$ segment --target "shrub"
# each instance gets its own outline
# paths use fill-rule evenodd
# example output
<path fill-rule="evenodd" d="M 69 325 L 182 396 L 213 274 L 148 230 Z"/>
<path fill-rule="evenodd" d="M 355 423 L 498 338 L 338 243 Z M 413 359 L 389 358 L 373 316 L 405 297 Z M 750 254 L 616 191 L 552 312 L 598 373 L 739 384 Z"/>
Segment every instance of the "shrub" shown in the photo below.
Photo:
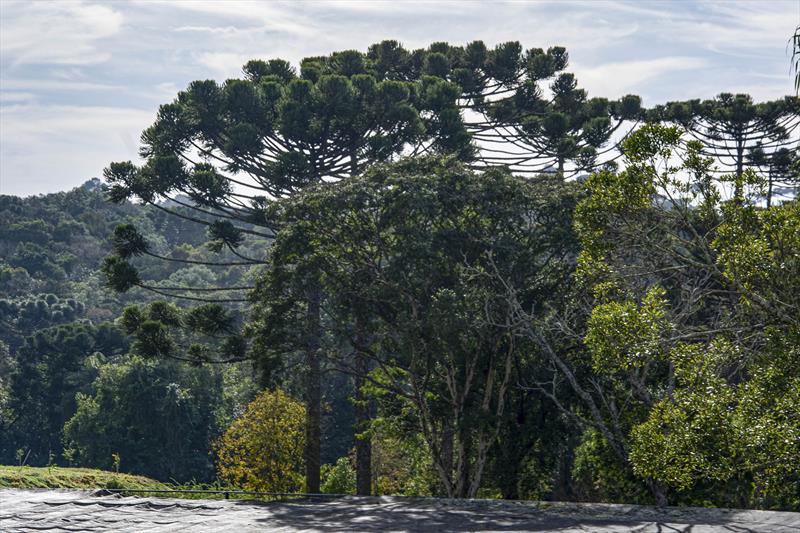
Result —
<path fill-rule="evenodd" d="M 355 494 L 356 486 L 356 472 L 348 457 L 340 457 L 334 465 L 327 464 L 322 466 L 322 477 L 321 492 L 329 494 Z"/>
<path fill-rule="evenodd" d="M 217 471 L 221 480 L 246 490 L 270 492 L 298 492 L 303 486 L 303 465 L 304 431 L 306 415 L 303 405 L 280 390 L 262 392 L 247 406 L 243 414 L 232 423 L 217 443 Z"/>

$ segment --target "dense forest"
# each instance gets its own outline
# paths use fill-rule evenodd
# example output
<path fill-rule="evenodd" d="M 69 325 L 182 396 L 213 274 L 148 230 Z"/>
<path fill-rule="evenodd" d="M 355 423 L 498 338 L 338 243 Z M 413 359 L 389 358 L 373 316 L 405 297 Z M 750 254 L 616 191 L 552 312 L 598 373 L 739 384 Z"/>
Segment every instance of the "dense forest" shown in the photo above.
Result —
<path fill-rule="evenodd" d="M 146 360 L 130 350 L 131 342 L 118 322 L 126 306 L 154 302 L 162 295 L 142 289 L 120 294 L 107 287 L 98 266 L 112 250 L 111 233 L 119 224 L 136 224 L 153 244 L 153 249 L 180 261 L 141 261 L 142 270 L 165 286 L 187 284 L 199 289 L 219 285 L 238 285 L 251 274 L 247 268 L 196 265 L 212 255 L 206 248 L 204 227 L 175 218 L 156 208 L 132 204 L 116 205 L 105 200 L 103 183 L 96 178 L 69 192 L 26 198 L 0 196 L 0 294 L 0 464 L 81 464 L 111 468 L 116 455 L 126 469 L 170 481 L 211 481 L 215 472 L 209 451 L 213 442 L 258 390 L 251 363 L 199 368 L 171 360 Z M 324 455 L 331 461 L 346 453 L 353 439 L 346 427 L 353 415 L 345 392 L 332 380 L 328 402 L 337 406 L 336 413 L 327 413 L 326 426 L 342 429 L 327 436 Z M 254 250 L 267 246 L 265 241 L 253 241 Z"/>
<path fill-rule="evenodd" d="M 181 482 L 212 482 L 256 490 L 568 500 L 800 509 L 800 211 L 799 98 L 757 103 L 742 93 L 644 108 L 638 96 L 590 97 L 569 72 L 567 50 L 438 43 L 416 51 L 387 40 L 369 48 L 304 59 L 297 70 L 284 60 L 249 61 L 241 79 L 195 81 L 159 110 L 156 122 L 142 134 L 141 163 L 111 162 L 103 176 L 65 194 L 0 199 L 0 464 L 96 466 Z"/>

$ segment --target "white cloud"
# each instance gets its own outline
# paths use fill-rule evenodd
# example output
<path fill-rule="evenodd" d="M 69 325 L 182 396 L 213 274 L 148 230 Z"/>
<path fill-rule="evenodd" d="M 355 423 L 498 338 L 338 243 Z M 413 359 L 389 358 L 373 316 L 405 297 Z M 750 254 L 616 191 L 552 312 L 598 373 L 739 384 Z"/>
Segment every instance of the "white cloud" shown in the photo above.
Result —
<path fill-rule="evenodd" d="M 75 186 L 92 177 L 101 175 L 103 169 L 112 161 L 137 159 L 138 134 L 153 121 L 155 113 L 138 109 L 107 107 L 4 105 L 0 110 L 0 194 L 23 194 L 53 192 Z"/>
<path fill-rule="evenodd" d="M 695 57 L 663 57 L 658 59 L 605 63 L 587 68 L 577 65 L 574 69 L 580 86 L 586 88 L 590 95 L 601 95 L 614 98 L 630 93 L 640 92 L 644 83 L 679 71 L 694 70 L 704 68 L 709 63 L 706 59 Z"/>
<path fill-rule="evenodd" d="M 785 46 L 800 21 L 800 3 L 795 0 L 773 1 L 772 2 L 748 3 L 715 2 L 707 4 L 711 15 L 709 24 L 697 19 L 694 25 L 686 25 L 682 33 L 688 39 L 703 42 L 713 49 L 744 49 L 767 46 Z"/>
<path fill-rule="evenodd" d="M 260 26 L 273 32 L 290 34 L 299 36 L 312 37 L 316 35 L 319 29 L 312 18 L 304 14 L 306 4 L 295 2 L 272 1 L 267 2 L 240 0 L 213 1 L 203 0 L 182 0 L 178 1 L 164 0 L 152 0 L 142 1 L 136 2 L 143 5 L 154 5 L 158 4 L 187 11 L 212 15 L 216 17 L 224 17 L 246 22 L 245 27 Z M 195 26 L 195 29 L 203 28 L 207 30 L 212 27 Z"/>
<path fill-rule="evenodd" d="M 199 54 L 196 58 L 197 62 L 211 70 L 218 79 L 226 79 L 240 76 L 242 72 L 242 67 L 248 60 L 253 59 L 258 56 L 247 54 L 222 52 L 207 52 Z"/>
<path fill-rule="evenodd" d="M 327 0 L 323 3 L 325 8 L 358 13 L 378 14 L 383 15 L 398 13 L 411 13 L 417 15 L 424 15 L 433 13 L 448 14 L 452 15 L 454 11 L 454 6 L 452 2 L 414 1 L 408 0 L 404 1 L 390 0 L 372 0 L 368 1 L 358 0 Z M 473 11 L 481 5 L 476 2 L 460 2 L 457 7 L 459 11 Z M 495 2 L 507 4 L 510 2 Z"/>
<path fill-rule="evenodd" d="M 98 41 L 112 36 L 120 30 L 123 20 L 122 14 L 108 6 L 72 1 L 48 2 L 30 2 L 8 1 L 3 3 L 3 15 L 0 27 L 0 46 L 13 64 L 57 64 L 82 65 L 103 62 L 111 57 L 110 52 L 101 50 Z"/>
<path fill-rule="evenodd" d="M 230 25 L 228 26 L 182 26 L 175 28 L 175 32 L 195 32 L 200 33 L 223 34 L 233 34 L 241 32 L 241 29 Z"/>
<path fill-rule="evenodd" d="M 620 1 L 604 2 L 603 7 L 610 11 L 629 14 L 642 20 L 649 20 L 654 31 L 651 38 L 665 40 L 672 43 L 693 44 L 714 52 L 726 54 L 759 54 L 762 58 L 767 47 L 784 46 L 800 20 L 800 3 L 796 0 L 774 0 L 753 2 L 716 0 L 688 4 L 677 9 L 674 2 L 630 2 Z M 593 2 L 587 2 L 586 6 L 591 7 Z"/>
<path fill-rule="evenodd" d="M 28 92 L 20 92 L 4 91 L 0 93 L 0 103 L 6 103 L 11 102 L 16 103 L 23 102 L 27 102 L 31 101 L 35 99 L 35 94 Z"/>
<path fill-rule="evenodd" d="M 13 90 L 18 89 L 36 91 L 103 91 L 118 90 L 120 86 L 108 84 L 96 83 L 88 81 L 75 81 L 63 79 L 43 79 L 21 78 L 3 78 L 1 84 L 3 90 Z"/>

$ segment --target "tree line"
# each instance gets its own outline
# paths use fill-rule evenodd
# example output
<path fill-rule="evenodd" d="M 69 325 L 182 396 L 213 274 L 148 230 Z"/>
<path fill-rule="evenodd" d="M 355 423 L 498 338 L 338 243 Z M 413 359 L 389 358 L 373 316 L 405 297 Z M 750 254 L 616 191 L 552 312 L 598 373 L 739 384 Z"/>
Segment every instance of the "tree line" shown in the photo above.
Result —
<path fill-rule="evenodd" d="M 144 164 L 112 163 L 105 173 L 111 201 L 134 201 L 207 231 L 208 249 L 220 257 L 188 258 L 161 250 L 134 224 L 119 225 L 113 233 L 113 254 L 102 264 L 109 286 L 118 291 L 143 291 L 195 304 L 184 312 L 168 306 L 127 307 L 118 322 L 133 340 L 133 353 L 149 359 L 181 359 L 200 365 L 255 363 L 262 386 L 287 389 L 302 398 L 305 408 L 303 478 L 306 492 L 320 491 L 325 387 L 333 382 L 350 384 L 356 491 L 364 495 L 376 491 L 374 447 L 378 432 L 391 430 L 394 440 L 423 444 L 433 492 L 450 496 L 550 497 L 729 505 L 797 507 L 798 455 L 796 397 L 797 280 L 797 97 L 759 104 L 742 94 L 643 108 L 639 97 L 590 98 L 567 70 L 568 56 L 563 48 L 525 50 L 518 44 L 452 46 L 442 42 L 414 51 L 387 40 L 368 49 L 303 59 L 299 71 L 283 60 L 247 62 L 242 80 L 197 81 L 160 108 L 156 122 L 141 135 Z M 200 284 L 189 278 L 167 284 L 141 267 L 154 261 L 257 272 L 236 283 Z"/>

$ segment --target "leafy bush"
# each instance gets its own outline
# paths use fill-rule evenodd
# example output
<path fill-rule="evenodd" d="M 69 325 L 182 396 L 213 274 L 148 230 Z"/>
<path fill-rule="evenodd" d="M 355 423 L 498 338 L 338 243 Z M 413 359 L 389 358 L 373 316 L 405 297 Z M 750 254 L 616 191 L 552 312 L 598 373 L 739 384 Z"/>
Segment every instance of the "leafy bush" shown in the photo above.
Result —
<path fill-rule="evenodd" d="M 220 439 L 216 447 L 218 456 L 217 471 L 221 480 L 246 490 L 270 492 L 297 492 L 303 487 L 303 453 L 305 438 L 306 411 L 303 405 L 280 390 L 271 391 L 267 390 L 259 394 L 246 408 L 243 414 L 233 422 Z"/>
<path fill-rule="evenodd" d="M 321 477 L 322 478 L 321 491 L 328 494 L 354 494 L 356 489 L 356 472 L 348 457 L 340 457 L 333 465 L 327 464 L 322 466 Z"/>

